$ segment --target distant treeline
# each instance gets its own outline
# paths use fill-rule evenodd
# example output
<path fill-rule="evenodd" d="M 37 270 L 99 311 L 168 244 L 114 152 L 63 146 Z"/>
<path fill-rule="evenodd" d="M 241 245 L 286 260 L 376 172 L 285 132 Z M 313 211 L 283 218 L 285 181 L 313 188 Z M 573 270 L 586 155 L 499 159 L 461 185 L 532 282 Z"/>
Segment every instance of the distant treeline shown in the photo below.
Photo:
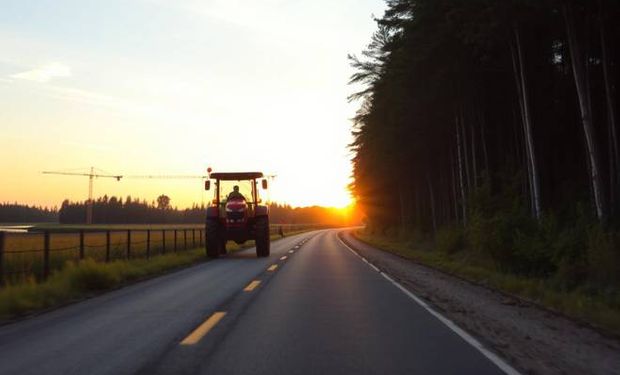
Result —
<path fill-rule="evenodd" d="M 93 203 L 93 223 L 99 224 L 148 223 L 204 223 L 206 206 L 202 205 L 194 205 L 190 208 L 184 209 L 178 209 L 170 206 L 170 199 L 166 196 L 159 196 L 156 202 L 149 203 L 144 200 L 133 199 L 128 196 L 123 202 L 122 198 L 104 196 Z M 289 205 L 271 204 L 270 209 L 270 222 L 281 224 L 310 224 L 347 225 L 355 221 L 352 216 L 335 209 L 315 206 L 309 207 L 294 208 Z M 83 223 L 86 216 L 86 202 L 72 202 L 66 199 L 62 204 L 58 217 L 60 223 Z"/>
<path fill-rule="evenodd" d="M 281 224 L 321 224 L 337 226 L 342 226 L 359 225 L 361 222 L 360 212 L 353 210 L 344 210 L 319 206 L 301 207 L 294 208 L 289 205 L 272 204 L 270 207 L 270 222 Z"/>
<path fill-rule="evenodd" d="M 17 222 L 21 223 L 26 222 L 54 222 L 58 220 L 58 212 L 56 208 L 51 208 L 36 206 L 31 206 L 14 203 L 0 203 L 0 222 Z"/>
<path fill-rule="evenodd" d="M 125 198 L 104 196 L 97 199 L 93 202 L 93 224 L 175 224 L 204 223 L 206 206 L 195 204 L 191 208 L 181 209 L 170 206 L 170 197 L 162 195 L 149 204 L 146 200 L 135 199 L 129 196 Z M 0 203 L 0 222 L 11 222 L 15 223 L 32 222 L 58 222 L 62 224 L 80 224 L 85 223 L 87 206 L 85 201 L 76 201 L 64 200 L 59 210 L 55 208 L 40 207 L 17 204 Z M 294 208 L 290 205 L 272 204 L 270 208 L 270 222 L 277 224 L 308 224 L 341 225 L 356 225 L 360 223 L 360 219 L 356 212 L 316 206 Z"/>
<path fill-rule="evenodd" d="M 149 203 L 145 200 L 136 199 L 129 196 L 124 199 L 120 197 L 110 197 L 106 195 L 97 199 L 93 203 L 93 224 L 173 224 L 200 223 L 204 221 L 205 206 L 194 205 L 190 208 L 181 209 L 170 207 L 170 198 L 164 195 L 158 197 L 157 201 Z M 85 222 L 87 207 L 86 201 L 73 202 L 65 199 L 60 208 L 58 217 L 60 224 L 77 224 Z"/>

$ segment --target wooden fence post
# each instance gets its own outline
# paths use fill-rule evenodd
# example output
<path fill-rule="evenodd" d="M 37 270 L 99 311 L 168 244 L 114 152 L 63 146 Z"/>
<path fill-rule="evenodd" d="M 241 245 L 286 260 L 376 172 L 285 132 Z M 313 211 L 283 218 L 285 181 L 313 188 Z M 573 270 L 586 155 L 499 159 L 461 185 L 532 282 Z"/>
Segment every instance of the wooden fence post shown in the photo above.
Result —
<path fill-rule="evenodd" d="M 5 239 L 5 232 L 1 231 L 0 232 L 0 286 L 4 286 L 4 259 Z"/>
<path fill-rule="evenodd" d="M 106 233 L 106 246 L 105 261 L 107 264 L 110 260 L 110 230 L 107 230 Z"/>
<path fill-rule="evenodd" d="M 174 233 L 174 244 L 173 249 L 175 253 L 177 250 L 177 231 L 175 228 Z"/>
<path fill-rule="evenodd" d="M 80 230 L 79 233 L 79 259 L 82 260 L 84 259 L 84 230 Z"/>
<path fill-rule="evenodd" d="M 126 254 L 126 258 L 129 259 L 130 259 L 131 253 L 131 230 L 127 230 L 127 239 Z"/>
<path fill-rule="evenodd" d="M 187 250 L 187 230 L 185 229 L 183 230 L 184 234 L 184 250 Z"/>
<path fill-rule="evenodd" d="M 146 248 L 146 258 L 149 259 L 150 257 L 150 230 L 147 230 Z"/>
<path fill-rule="evenodd" d="M 165 254 L 166 250 L 166 241 L 165 230 L 166 229 L 162 230 L 162 254 Z"/>
<path fill-rule="evenodd" d="M 50 272 L 50 232 L 45 230 L 44 235 L 44 245 L 43 272 L 43 278 L 45 281 L 48 277 Z"/>
<path fill-rule="evenodd" d="M 196 241 L 195 243 L 196 238 L 195 233 L 195 229 L 192 229 L 192 248 L 195 248 L 196 246 Z"/>

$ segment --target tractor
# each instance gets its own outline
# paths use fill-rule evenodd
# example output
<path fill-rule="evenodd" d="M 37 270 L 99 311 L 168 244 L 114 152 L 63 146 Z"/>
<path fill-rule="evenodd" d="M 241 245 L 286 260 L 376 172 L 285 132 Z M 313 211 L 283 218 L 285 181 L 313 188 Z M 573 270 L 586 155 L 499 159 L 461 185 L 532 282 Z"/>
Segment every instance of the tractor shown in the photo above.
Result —
<path fill-rule="evenodd" d="M 209 174 L 209 178 L 205 182 L 205 190 L 210 190 L 212 180 L 214 180 L 214 198 L 207 208 L 206 229 L 206 252 L 208 257 L 213 258 L 226 254 L 226 242 L 232 240 L 238 244 L 242 244 L 249 240 L 255 240 L 257 257 L 266 257 L 270 255 L 269 209 L 267 205 L 261 205 L 262 201 L 259 196 L 259 180 L 263 190 L 267 189 L 268 183 L 262 172 L 215 172 Z"/>

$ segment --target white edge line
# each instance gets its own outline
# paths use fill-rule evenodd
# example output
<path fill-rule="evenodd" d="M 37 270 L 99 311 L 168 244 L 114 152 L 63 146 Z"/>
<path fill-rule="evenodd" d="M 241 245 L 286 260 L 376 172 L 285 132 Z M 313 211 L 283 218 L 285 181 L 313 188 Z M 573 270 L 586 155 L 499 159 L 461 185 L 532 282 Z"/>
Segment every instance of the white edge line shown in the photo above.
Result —
<path fill-rule="evenodd" d="M 478 340 L 459 327 L 453 322 L 436 311 L 425 302 L 419 298 L 399 283 L 394 280 L 388 275 L 377 268 L 360 255 L 349 246 L 338 236 L 339 241 L 349 250 L 375 269 L 387 280 L 422 307 L 459 336 L 465 341 L 476 349 L 488 359 L 505 373 L 509 375 L 520 375 L 520 373 L 515 369 L 494 353 L 485 348 Z"/>

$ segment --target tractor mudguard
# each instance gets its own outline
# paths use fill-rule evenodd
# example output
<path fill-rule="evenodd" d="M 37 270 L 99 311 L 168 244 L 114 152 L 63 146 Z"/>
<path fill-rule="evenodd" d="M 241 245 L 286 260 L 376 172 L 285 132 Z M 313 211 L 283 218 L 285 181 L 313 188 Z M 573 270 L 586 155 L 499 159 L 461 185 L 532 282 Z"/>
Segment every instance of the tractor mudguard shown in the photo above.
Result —
<path fill-rule="evenodd" d="M 269 212 L 269 207 L 267 206 L 257 206 L 256 208 L 256 212 L 255 216 L 268 216 Z"/>
<path fill-rule="evenodd" d="M 212 207 L 207 207 L 207 218 L 218 218 L 219 216 L 219 209 L 218 207 L 210 206 Z"/>

